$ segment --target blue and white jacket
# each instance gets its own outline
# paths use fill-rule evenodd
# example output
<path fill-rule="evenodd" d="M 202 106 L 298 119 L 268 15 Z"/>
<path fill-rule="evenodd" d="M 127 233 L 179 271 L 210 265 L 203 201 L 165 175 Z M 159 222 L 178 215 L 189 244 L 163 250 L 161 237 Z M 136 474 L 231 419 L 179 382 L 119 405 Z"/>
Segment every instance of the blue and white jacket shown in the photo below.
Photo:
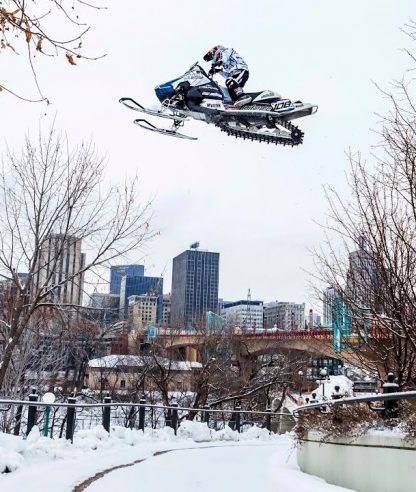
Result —
<path fill-rule="evenodd" d="M 236 70 L 248 70 L 248 66 L 244 60 L 234 49 L 225 47 L 217 44 L 212 64 L 214 69 L 215 67 L 219 68 L 221 67 L 224 73 L 221 75 L 227 76 Z"/>

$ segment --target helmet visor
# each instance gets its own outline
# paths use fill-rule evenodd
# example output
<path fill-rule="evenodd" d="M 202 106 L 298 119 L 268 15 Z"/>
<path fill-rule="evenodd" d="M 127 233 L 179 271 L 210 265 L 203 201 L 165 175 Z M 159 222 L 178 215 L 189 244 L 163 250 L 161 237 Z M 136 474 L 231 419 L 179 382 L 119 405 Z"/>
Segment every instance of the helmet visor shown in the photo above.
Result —
<path fill-rule="evenodd" d="M 212 48 L 204 55 L 203 59 L 207 62 L 212 61 L 214 56 L 214 48 Z"/>

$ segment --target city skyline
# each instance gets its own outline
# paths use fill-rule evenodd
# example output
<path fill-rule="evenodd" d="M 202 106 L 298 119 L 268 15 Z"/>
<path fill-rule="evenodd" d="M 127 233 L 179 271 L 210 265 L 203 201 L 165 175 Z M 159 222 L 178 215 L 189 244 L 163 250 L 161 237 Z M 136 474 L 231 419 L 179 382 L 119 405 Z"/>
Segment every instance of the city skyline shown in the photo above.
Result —
<path fill-rule="evenodd" d="M 99 12 L 85 42 L 88 53 L 108 55 L 95 63 L 81 60 L 75 66 L 38 58 L 40 83 L 53 104 L 47 109 L 42 105 L 30 105 L 2 92 L 3 113 L 9 116 L 1 134 L 11 148 L 20 149 L 24 132 L 36 133 L 39 123 L 46 129 L 53 120 L 57 129 L 67 133 L 70 143 L 75 145 L 91 138 L 98 152 L 108 158 L 106 182 L 117 183 L 139 176 L 141 199 L 154 198 L 152 229 L 161 234 L 140 251 L 135 251 L 122 260 L 126 263 L 144 263 L 149 276 L 164 276 L 169 291 L 172 256 L 199 239 L 203 248 L 221 252 L 222 272 L 219 287 L 220 295 L 227 299 L 243 298 L 249 287 L 256 298 L 269 299 L 309 300 L 308 280 L 315 267 L 309 250 L 322 243 L 322 230 L 315 222 L 321 223 L 327 209 L 321 185 L 329 183 L 346 197 L 345 172 L 348 163 L 344 152 L 349 148 L 366 153 L 379 139 L 369 128 L 376 128 L 379 119 L 375 114 L 385 114 L 386 100 L 373 84 L 386 88 L 409 67 L 407 57 L 399 50 L 408 46 L 409 40 L 400 30 L 414 12 L 414 1 L 404 0 L 398 10 L 397 2 L 382 0 L 376 10 L 370 3 L 354 0 L 335 9 L 332 2 L 322 1 L 278 2 L 262 0 L 255 11 L 236 8 L 236 3 L 215 1 L 210 7 L 223 13 L 210 30 L 200 32 L 200 12 L 190 0 L 184 0 L 184 7 L 169 20 L 160 18 L 160 12 L 172 8 L 169 3 L 162 0 L 156 5 L 134 3 L 123 27 L 124 36 L 135 41 L 126 45 L 122 35 L 108 43 L 108 34 L 113 28 L 114 18 L 111 8 Z M 208 48 L 216 43 L 232 46 L 245 58 L 250 68 L 249 91 L 272 89 L 288 97 L 318 104 L 319 112 L 302 122 L 305 137 L 303 145 L 295 149 L 278 147 L 232 139 L 215 129 L 192 121 L 187 132 L 200 138 L 195 143 L 142 132 L 132 122 L 134 115 L 118 103 L 120 97 L 131 96 L 147 107 L 157 103 L 153 90 L 155 86 L 180 74 L 197 60 L 201 61 Z M 265 26 L 264 11 L 271 25 L 279 25 L 279 38 L 290 40 L 291 51 L 275 53 L 275 32 L 254 26 Z M 22 94 L 34 94 L 30 73 L 11 84 Z M 6 59 L 10 68 L 3 82 L 7 87 L 9 74 L 18 73 L 21 57 L 10 53 Z M 154 34 L 154 25 L 161 23 L 175 56 L 171 56 L 165 42 Z M 178 35 L 175 17 L 186 24 L 189 36 Z M 147 20 L 138 32 L 136 19 L 144 15 Z M 139 50 L 150 41 L 154 44 L 151 50 Z M 297 31 L 293 33 L 293 23 L 281 19 L 296 19 Z M 256 28 L 256 40 L 251 39 Z"/>
<path fill-rule="evenodd" d="M 224 308 L 229 308 L 234 305 L 241 306 L 240 309 L 244 310 L 243 306 L 248 304 L 257 305 L 261 304 L 263 310 L 264 305 L 265 321 L 267 317 L 267 311 L 273 310 L 273 306 L 283 305 L 294 306 L 297 313 L 302 305 L 305 312 L 303 317 L 297 317 L 296 325 L 298 330 L 303 325 L 306 318 L 306 306 L 305 302 L 290 300 L 280 300 L 275 299 L 271 301 L 267 299 L 255 300 L 251 300 L 251 293 L 249 288 L 250 300 L 242 300 L 241 296 L 234 299 L 225 300 L 218 294 L 218 305 L 217 309 L 219 314 L 223 313 Z M 89 302 L 91 306 L 95 297 L 98 298 L 115 295 L 111 293 L 111 278 L 113 278 L 113 272 L 118 271 L 121 269 L 125 272 L 134 272 L 139 271 L 141 276 L 146 278 L 144 265 L 138 264 L 132 264 L 128 265 L 125 264 L 121 265 L 115 265 L 111 267 L 111 271 L 110 280 L 104 288 L 106 292 L 95 292 L 89 296 Z M 320 325 L 320 320 L 325 314 L 325 306 L 322 311 L 313 309 L 314 326 Z M 170 289 L 169 292 L 163 291 L 163 297 L 167 296 L 171 296 L 172 293 Z M 236 317 L 245 318 L 237 308 Z M 123 304 L 120 309 L 127 308 L 128 303 L 127 299 Z M 209 253 L 209 250 L 200 250 L 195 248 L 193 251 L 200 251 L 204 253 Z M 159 277 L 163 281 L 162 286 L 166 285 L 165 278 Z M 142 289 L 140 295 L 145 295 L 145 289 Z M 218 271 L 218 280 L 220 277 L 220 271 Z M 131 277 L 136 275 L 126 275 L 126 277 Z M 158 319 L 161 315 L 158 311 Z M 171 259 L 173 264 L 175 258 Z M 163 302 L 162 310 L 165 308 Z M 272 327 L 269 322 L 267 326 Z M 181 256 L 185 251 L 177 256 Z M 247 324 L 247 319 L 243 321 Z M 122 277 L 120 277 L 120 282 L 122 281 Z M 312 309 L 308 307 L 310 311 Z"/>

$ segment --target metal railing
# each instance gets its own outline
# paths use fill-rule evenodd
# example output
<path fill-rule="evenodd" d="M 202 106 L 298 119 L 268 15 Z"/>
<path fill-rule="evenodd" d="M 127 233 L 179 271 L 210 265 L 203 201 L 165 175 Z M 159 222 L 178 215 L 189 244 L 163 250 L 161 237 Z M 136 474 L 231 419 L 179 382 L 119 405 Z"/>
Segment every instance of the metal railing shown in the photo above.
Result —
<path fill-rule="evenodd" d="M 292 340 L 301 339 L 333 339 L 333 333 L 332 329 L 308 330 L 286 330 L 278 331 L 274 329 L 267 329 L 263 328 L 251 331 L 234 332 L 233 336 L 237 338 L 248 338 L 253 339 L 261 338 L 274 339 L 288 339 Z M 207 335 L 206 331 L 202 330 L 198 330 L 194 331 L 182 329 L 168 328 L 157 328 L 157 337 L 164 338 L 178 338 L 182 337 L 189 338 L 205 338 Z"/>
<path fill-rule="evenodd" d="M 328 413 L 332 407 L 357 404 L 363 403 L 367 403 L 369 408 L 373 411 L 378 412 L 389 418 L 399 418 L 399 407 L 398 402 L 401 400 L 407 400 L 416 399 L 416 391 L 410 391 L 400 392 L 398 384 L 394 383 L 395 377 L 393 373 L 388 373 L 387 380 L 383 385 L 383 393 L 375 395 L 351 397 L 343 397 L 339 392 L 339 386 L 335 388 L 336 392 L 332 395 L 332 399 L 327 399 L 320 401 L 316 400 L 316 393 L 312 393 L 312 399 L 308 401 L 306 405 L 300 406 L 292 412 L 296 416 L 299 412 L 303 412 L 308 410 L 317 409 L 322 413 Z M 372 406 L 371 403 L 379 402 L 383 402 L 383 406 Z"/>
<path fill-rule="evenodd" d="M 271 433 L 273 419 L 293 419 L 291 413 L 275 412 L 270 409 L 265 411 L 247 410 L 242 409 L 241 404 L 236 404 L 233 409 L 221 409 L 211 408 L 207 405 L 202 408 L 194 408 L 173 403 L 169 405 L 156 404 L 148 403 L 144 397 L 137 402 L 113 402 L 110 396 L 106 396 L 101 403 L 87 403 L 80 401 L 75 397 L 69 397 L 66 402 L 56 402 L 50 403 L 39 401 L 39 396 L 34 389 L 28 400 L 0 399 L 0 424 L 4 424 L 0 430 L 18 435 L 27 436 L 35 425 L 39 426 L 44 436 L 54 437 L 57 435 L 73 442 L 75 430 L 90 429 L 95 426 L 101 424 L 108 433 L 113 425 L 120 425 L 127 428 L 143 430 L 147 427 L 158 428 L 165 426 L 171 427 L 176 433 L 180 422 L 191 415 L 193 420 L 205 423 L 216 430 L 223 428 L 227 425 L 238 432 L 242 432 L 247 427 L 256 426 L 265 428 Z"/>

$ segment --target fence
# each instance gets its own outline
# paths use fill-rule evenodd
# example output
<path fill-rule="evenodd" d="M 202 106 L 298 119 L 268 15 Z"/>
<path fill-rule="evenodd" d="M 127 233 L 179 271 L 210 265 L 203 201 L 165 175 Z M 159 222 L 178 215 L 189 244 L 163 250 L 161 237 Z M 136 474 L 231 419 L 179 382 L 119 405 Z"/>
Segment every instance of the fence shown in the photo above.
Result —
<path fill-rule="evenodd" d="M 398 404 L 400 400 L 407 400 L 416 399 L 416 391 L 399 392 L 399 385 L 394 382 L 395 377 L 393 373 L 388 373 L 387 381 L 383 385 L 383 394 L 375 395 L 343 398 L 339 391 L 339 387 L 335 386 L 336 391 L 331 400 L 319 401 L 316 400 L 316 393 L 312 393 L 312 399 L 308 401 L 306 405 L 303 405 L 294 410 L 294 415 L 307 410 L 317 409 L 322 413 L 328 413 L 331 407 L 356 404 L 363 403 L 367 403 L 369 407 L 372 411 L 378 412 L 389 418 L 399 418 L 399 406 Z M 383 406 L 372 406 L 371 403 L 382 401 Z"/>
<path fill-rule="evenodd" d="M 223 428 L 227 425 L 238 432 L 243 432 L 247 427 L 256 426 L 265 428 L 271 433 L 273 425 L 277 425 L 281 419 L 293 419 L 291 414 L 275 412 L 269 409 L 265 411 L 242 410 L 241 404 L 236 404 L 234 409 L 214 409 L 207 406 L 203 408 L 195 408 L 180 406 L 175 402 L 169 406 L 147 403 L 145 397 L 136 402 L 113 402 L 110 396 L 106 396 L 102 403 L 87 403 L 78 401 L 76 397 L 68 397 L 67 402 L 57 403 L 50 403 L 39 400 L 39 396 L 34 389 L 28 400 L 14 400 L 0 399 L 0 430 L 17 435 L 27 436 L 35 425 L 39 426 L 44 436 L 57 437 L 64 437 L 72 442 L 76 430 L 88 429 L 100 424 L 110 433 L 111 425 L 116 425 L 143 430 L 147 427 L 157 427 L 170 426 L 176 432 L 181 420 L 189 418 L 205 423 L 216 430 Z"/>

